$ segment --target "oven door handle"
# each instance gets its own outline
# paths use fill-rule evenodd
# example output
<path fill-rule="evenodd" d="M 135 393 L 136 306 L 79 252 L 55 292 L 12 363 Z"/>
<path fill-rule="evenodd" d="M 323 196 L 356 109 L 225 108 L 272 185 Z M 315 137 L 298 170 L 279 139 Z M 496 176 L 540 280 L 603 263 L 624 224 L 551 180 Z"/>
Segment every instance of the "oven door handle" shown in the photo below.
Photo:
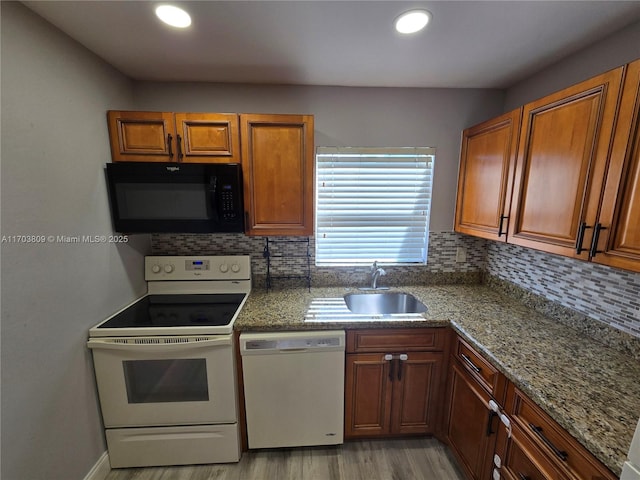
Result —
<path fill-rule="evenodd" d="M 150 352 L 173 352 L 183 350 L 191 350 L 195 348 L 200 348 L 232 345 L 232 335 L 219 338 L 211 338 L 204 340 L 193 340 L 189 339 L 186 341 L 169 341 L 168 343 L 126 343 L 118 339 L 107 339 L 91 338 L 88 342 L 88 348 L 95 349 L 103 349 L 129 351 Z M 150 338 L 149 340 L 156 342 L 157 339 Z M 127 339 L 129 342 L 133 339 Z M 143 339 L 135 339 L 139 341 Z"/>

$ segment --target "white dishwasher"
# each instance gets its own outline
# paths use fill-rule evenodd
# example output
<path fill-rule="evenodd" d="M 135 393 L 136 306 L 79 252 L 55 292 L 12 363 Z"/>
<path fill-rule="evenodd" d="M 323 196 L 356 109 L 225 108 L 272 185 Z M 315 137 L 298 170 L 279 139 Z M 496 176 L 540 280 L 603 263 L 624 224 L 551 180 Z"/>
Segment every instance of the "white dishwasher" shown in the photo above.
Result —
<path fill-rule="evenodd" d="M 242 333 L 240 339 L 247 425 L 248 445 L 250 449 L 339 444 L 343 443 L 345 331 L 311 331 L 307 332 Z"/>

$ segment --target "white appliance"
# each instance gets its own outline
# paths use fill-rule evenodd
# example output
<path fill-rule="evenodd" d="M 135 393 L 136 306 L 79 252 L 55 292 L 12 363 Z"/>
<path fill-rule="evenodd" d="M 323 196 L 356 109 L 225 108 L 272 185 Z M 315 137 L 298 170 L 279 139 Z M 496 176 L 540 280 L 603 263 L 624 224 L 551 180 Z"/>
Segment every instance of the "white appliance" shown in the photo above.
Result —
<path fill-rule="evenodd" d="M 254 449 L 265 448 L 343 444 L 344 414 L 344 368 L 345 331 L 315 331 L 310 332 L 246 333 L 240 334 L 240 345 L 242 358 L 248 441 L 248 447 Z"/>
<path fill-rule="evenodd" d="M 624 463 L 621 480 L 640 480 L 640 421 L 639 419 L 628 455 L 628 460 Z"/>
<path fill-rule="evenodd" d="M 148 283 L 148 294 L 89 330 L 88 348 L 92 349 L 96 379 L 111 464 L 112 468 L 209 463 L 236 462 L 241 457 L 238 421 L 235 352 L 233 337 L 233 325 L 251 289 L 250 256 L 152 256 L 145 258 L 145 277 Z"/>

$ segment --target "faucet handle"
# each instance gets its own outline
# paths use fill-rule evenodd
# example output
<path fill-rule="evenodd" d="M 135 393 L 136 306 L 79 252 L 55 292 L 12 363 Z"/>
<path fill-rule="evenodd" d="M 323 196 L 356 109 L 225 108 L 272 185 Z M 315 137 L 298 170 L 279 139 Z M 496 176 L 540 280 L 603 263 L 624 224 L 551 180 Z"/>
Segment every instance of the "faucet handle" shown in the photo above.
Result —
<path fill-rule="evenodd" d="M 384 269 L 380 268 L 376 270 L 380 271 L 379 272 L 380 276 L 382 276 L 386 275 L 386 271 Z"/>

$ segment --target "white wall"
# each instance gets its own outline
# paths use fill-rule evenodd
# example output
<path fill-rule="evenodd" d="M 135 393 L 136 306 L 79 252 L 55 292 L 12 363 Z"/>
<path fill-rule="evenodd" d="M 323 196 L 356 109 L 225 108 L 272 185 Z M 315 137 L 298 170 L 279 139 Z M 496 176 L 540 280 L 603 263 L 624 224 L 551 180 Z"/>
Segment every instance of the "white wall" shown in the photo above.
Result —
<path fill-rule="evenodd" d="M 316 146 L 428 146 L 437 148 L 434 178 L 434 191 L 430 227 L 431 231 L 451 231 L 453 227 L 461 135 L 463 129 L 500 113 L 503 105 L 503 92 L 498 90 L 462 89 L 357 88 L 353 87 L 274 86 L 189 83 L 163 83 L 139 82 L 134 85 L 136 109 L 184 112 L 309 113 L 314 115 Z"/>
<path fill-rule="evenodd" d="M 2 384 L 2 480 L 82 479 L 105 450 L 90 354 L 85 344 L 89 328 L 146 291 L 142 275 L 142 258 L 150 243 L 146 235 L 126 245 L 107 244 L 67 244 L 54 241 L 38 244 L 2 242 L 2 332 L 1 336 Z M 1 105 L 2 121 L 1 154 L 2 236 L 25 235 L 107 235 L 112 232 L 103 169 L 110 158 L 106 122 L 107 108 L 132 108 L 132 82 L 17 2 L 1 1 Z"/>

